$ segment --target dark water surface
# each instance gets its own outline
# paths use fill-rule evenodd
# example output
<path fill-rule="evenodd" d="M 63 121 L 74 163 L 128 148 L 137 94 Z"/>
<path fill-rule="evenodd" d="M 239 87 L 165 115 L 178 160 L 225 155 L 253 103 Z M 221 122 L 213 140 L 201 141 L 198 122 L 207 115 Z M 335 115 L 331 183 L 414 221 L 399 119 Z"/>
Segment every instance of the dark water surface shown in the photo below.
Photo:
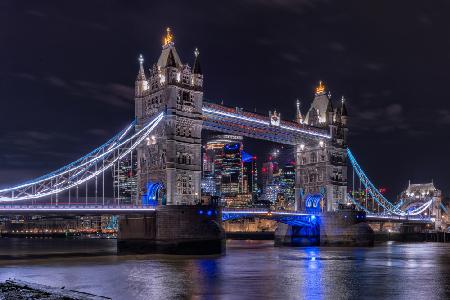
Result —
<path fill-rule="evenodd" d="M 450 299 L 450 244 L 425 243 L 409 244 L 386 243 L 370 248 L 275 248 L 272 241 L 227 241 L 227 255 L 216 257 L 175 257 L 159 255 L 135 256 L 114 256 L 115 240 L 36 240 L 0 239 L 0 280 L 11 278 L 54 286 L 59 286 L 111 297 L 115 299 L 338 299 Z M 68 253 L 84 253 L 102 255 L 89 257 L 59 257 Z M 46 253 L 53 254 L 51 259 L 43 259 Z M 32 254 L 33 258 L 26 256 Z"/>

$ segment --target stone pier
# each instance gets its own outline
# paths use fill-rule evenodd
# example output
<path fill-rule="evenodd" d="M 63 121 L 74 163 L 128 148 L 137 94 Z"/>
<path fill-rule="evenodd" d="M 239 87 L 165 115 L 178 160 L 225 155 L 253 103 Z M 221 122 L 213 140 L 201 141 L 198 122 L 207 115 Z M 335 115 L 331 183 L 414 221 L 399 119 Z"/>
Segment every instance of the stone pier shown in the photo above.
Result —
<path fill-rule="evenodd" d="M 279 224 L 275 233 L 275 246 L 312 246 L 316 245 L 325 246 L 373 246 L 374 240 L 374 233 L 370 226 L 365 221 L 365 213 L 352 210 L 343 210 L 339 211 L 325 213 L 318 217 L 318 224 L 311 227 L 292 226 L 284 224 Z"/>
<path fill-rule="evenodd" d="M 119 254 L 138 253 L 157 253 L 191 255 L 220 254 L 225 252 L 225 235 L 222 225 L 220 208 L 209 206 L 175 205 L 159 206 L 153 215 L 128 215 L 119 218 L 119 225 L 118 240 L 117 245 Z"/>

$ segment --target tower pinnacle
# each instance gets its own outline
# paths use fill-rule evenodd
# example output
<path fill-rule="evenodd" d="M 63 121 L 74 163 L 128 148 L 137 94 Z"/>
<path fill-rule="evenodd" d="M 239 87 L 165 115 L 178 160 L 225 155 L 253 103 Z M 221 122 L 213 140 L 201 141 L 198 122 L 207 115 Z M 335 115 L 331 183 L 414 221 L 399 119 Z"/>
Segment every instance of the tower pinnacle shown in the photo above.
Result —
<path fill-rule="evenodd" d="M 300 124 L 303 124 L 303 117 L 301 113 L 301 101 L 298 99 L 297 98 L 296 105 L 296 122 Z"/>
<path fill-rule="evenodd" d="M 341 116 L 345 118 L 344 123 L 346 123 L 346 118 L 348 115 L 347 109 L 346 107 L 345 100 L 344 96 L 342 96 L 341 101 L 341 113 L 340 111 Z"/>
<path fill-rule="evenodd" d="M 136 79 L 135 86 L 135 95 L 137 96 L 141 96 L 145 90 L 146 91 L 148 88 L 148 84 L 145 73 L 143 65 L 144 59 L 142 55 L 143 54 L 140 54 L 138 59 L 139 63 L 139 71 Z"/>
<path fill-rule="evenodd" d="M 321 94 L 325 92 L 325 86 L 322 81 L 319 81 L 319 86 L 317 86 L 315 90 L 316 94 Z"/>
<path fill-rule="evenodd" d="M 166 35 L 163 40 L 163 47 L 166 47 L 170 45 L 171 44 L 173 44 L 173 35 L 172 35 L 170 27 L 167 27 L 166 30 Z"/>
<path fill-rule="evenodd" d="M 200 59 L 199 55 L 200 53 L 198 49 L 199 48 L 195 48 L 195 49 L 194 53 L 195 57 L 194 63 L 192 71 L 194 75 L 195 74 L 202 75 L 202 73 L 200 63 Z"/>
<path fill-rule="evenodd" d="M 143 54 L 140 54 L 138 59 L 140 67 L 139 68 L 138 76 L 137 77 L 137 81 L 145 81 L 146 79 L 145 73 L 143 65 L 144 59 L 142 55 Z"/>

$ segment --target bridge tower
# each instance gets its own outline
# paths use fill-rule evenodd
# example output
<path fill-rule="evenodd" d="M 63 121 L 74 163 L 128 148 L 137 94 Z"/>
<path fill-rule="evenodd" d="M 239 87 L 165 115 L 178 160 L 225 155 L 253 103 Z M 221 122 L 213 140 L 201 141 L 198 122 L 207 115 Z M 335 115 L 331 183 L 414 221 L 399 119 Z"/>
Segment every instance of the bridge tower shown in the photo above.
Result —
<path fill-rule="evenodd" d="M 147 78 L 143 65 L 143 57 L 139 59 L 140 67 L 135 86 L 135 112 L 138 130 L 152 118 L 161 112 L 165 113 L 164 120 L 153 135 L 147 138 L 146 143 L 137 149 L 138 167 L 138 200 L 145 204 L 157 201 L 159 205 L 169 205 L 194 204 L 200 202 L 201 164 L 201 148 L 203 81 L 198 49 L 194 51 L 195 59 L 192 69 L 188 64 L 182 63 L 177 52 L 171 31 L 167 27 L 167 33 L 163 40 L 162 51 L 156 64 L 151 67 Z"/>
<path fill-rule="evenodd" d="M 324 85 L 321 81 L 316 88 L 313 102 L 304 119 L 302 118 L 299 106 L 297 103 L 297 115 L 296 120 L 300 123 L 322 128 L 328 128 L 330 133 L 331 139 L 322 139 L 316 142 L 305 143 L 296 146 L 296 202 L 299 210 L 312 209 L 324 211 L 335 211 L 340 203 L 346 203 L 347 185 L 347 154 L 346 154 L 348 131 L 347 123 L 348 117 L 344 97 L 335 109 L 331 100 L 331 95 L 326 90 Z"/>

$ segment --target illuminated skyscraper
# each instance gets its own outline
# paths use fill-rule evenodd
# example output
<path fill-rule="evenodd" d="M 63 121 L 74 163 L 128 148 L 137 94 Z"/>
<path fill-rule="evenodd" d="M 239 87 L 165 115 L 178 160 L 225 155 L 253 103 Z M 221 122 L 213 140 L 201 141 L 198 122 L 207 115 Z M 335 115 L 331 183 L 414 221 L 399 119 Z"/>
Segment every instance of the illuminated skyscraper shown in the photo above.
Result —
<path fill-rule="evenodd" d="M 242 150 L 243 172 L 243 193 L 251 193 L 252 200 L 256 200 L 256 198 L 258 191 L 258 175 L 256 157 L 249 154 L 243 151 Z"/>
<path fill-rule="evenodd" d="M 119 160 L 118 164 L 115 164 L 112 170 L 113 174 L 113 191 L 114 199 L 118 200 L 122 204 L 130 204 L 134 203 L 137 198 L 137 158 L 136 153 L 134 150 L 131 155 L 126 158 Z"/>
<path fill-rule="evenodd" d="M 267 186 L 274 184 L 279 178 L 279 167 L 277 162 L 272 161 L 268 161 L 268 162 L 263 163 L 261 171 L 262 185 L 263 192 L 265 190 Z"/>
<path fill-rule="evenodd" d="M 227 177 L 223 180 L 230 182 L 229 175 L 234 174 L 231 170 L 224 170 L 225 147 L 226 145 L 239 144 L 239 150 L 242 146 L 242 136 L 224 135 L 217 135 L 208 141 L 205 147 L 205 151 L 203 155 L 203 167 L 202 190 L 203 193 L 215 196 L 221 196 L 222 192 L 222 178 L 225 171 Z M 233 169 L 233 158 L 231 154 L 232 150 L 228 150 L 229 154 L 225 164 Z M 226 192 L 231 187 L 225 187 Z"/>
<path fill-rule="evenodd" d="M 234 142 L 225 145 L 223 150 L 222 167 L 221 190 L 222 196 L 235 196 L 242 193 L 243 179 L 242 158 L 241 154 L 242 148 L 242 143 L 238 142 Z"/>
<path fill-rule="evenodd" d="M 295 164 L 290 163 L 285 165 L 281 172 L 280 186 L 287 206 L 294 208 L 295 200 Z"/>

